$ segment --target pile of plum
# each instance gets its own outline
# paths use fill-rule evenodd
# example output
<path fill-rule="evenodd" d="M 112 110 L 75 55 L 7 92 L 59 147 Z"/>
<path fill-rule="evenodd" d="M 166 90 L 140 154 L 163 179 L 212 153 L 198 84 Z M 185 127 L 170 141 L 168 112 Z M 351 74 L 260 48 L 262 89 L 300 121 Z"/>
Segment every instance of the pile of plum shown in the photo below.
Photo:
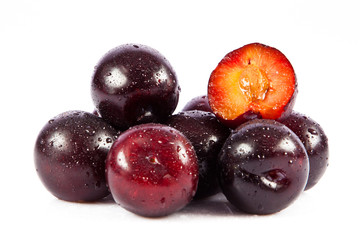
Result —
<path fill-rule="evenodd" d="M 323 175 L 328 165 L 328 140 L 321 126 L 310 118 L 292 111 L 297 93 L 297 80 L 292 66 L 286 57 L 277 49 L 258 43 L 252 43 L 228 53 L 212 72 L 208 84 L 208 95 L 192 98 L 180 113 L 173 114 L 178 104 L 180 89 L 175 73 L 169 62 L 157 51 L 145 45 L 125 44 L 111 50 L 103 56 L 96 67 L 91 81 L 91 93 L 96 110 L 92 113 L 81 111 L 68 111 L 49 120 L 41 130 L 36 140 L 34 154 L 36 170 L 45 187 L 56 197 L 65 201 L 80 202 L 98 201 L 111 193 L 116 203 L 136 214 L 149 217 L 156 217 L 168 215 L 184 207 L 190 202 L 209 197 L 222 191 L 230 203 L 240 210 L 252 214 L 271 214 L 286 208 L 304 191 L 314 186 Z"/>

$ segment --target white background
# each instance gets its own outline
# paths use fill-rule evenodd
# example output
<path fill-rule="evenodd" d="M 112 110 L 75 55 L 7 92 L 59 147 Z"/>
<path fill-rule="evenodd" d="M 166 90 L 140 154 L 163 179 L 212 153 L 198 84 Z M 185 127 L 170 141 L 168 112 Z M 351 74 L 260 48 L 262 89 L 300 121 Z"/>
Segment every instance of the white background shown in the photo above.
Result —
<path fill-rule="evenodd" d="M 0 239 L 77 239 L 138 239 L 142 237 L 158 239 L 232 238 L 247 239 L 294 239 L 338 237 L 349 239 L 359 238 L 359 169 L 360 165 L 359 148 L 359 64 L 360 48 L 359 27 L 360 19 L 357 1 L 249 1 L 154 1 L 62 1 L 0 1 L 0 84 L 1 122 L 0 130 L 1 152 L 0 176 L 1 190 L 0 219 Z M 210 201 L 193 204 L 179 212 L 164 218 L 150 219 L 139 217 L 124 210 L 111 201 L 91 204 L 79 204 L 60 201 L 47 192 L 36 175 L 33 159 L 33 148 L 38 132 L 49 119 L 67 110 L 78 110 L 93 111 L 93 106 L 90 94 L 90 79 L 95 65 L 102 55 L 115 46 L 126 43 L 146 44 L 158 50 L 170 61 L 176 72 L 182 89 L 178 110 L 191 98 L 206 93 L 207 82 L 211 72 L 226 53 L 251 42 L 260 42 L 277 48 L 289 58 L 297 74 L 299 89 L 295 110 L 307 114 L 322 125 L 329 138 L 330 150 L 330 165 L 318 185 L 301 195 L 294 204 L 279 213 L 267 216 L 251 216 L 232 211 L 232 207 L 220 196 Z"/>

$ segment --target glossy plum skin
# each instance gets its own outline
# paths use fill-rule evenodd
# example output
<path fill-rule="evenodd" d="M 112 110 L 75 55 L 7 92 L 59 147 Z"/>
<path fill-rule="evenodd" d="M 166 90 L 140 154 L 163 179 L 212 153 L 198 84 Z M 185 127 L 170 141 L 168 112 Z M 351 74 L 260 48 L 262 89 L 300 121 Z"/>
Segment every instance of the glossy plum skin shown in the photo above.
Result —
<path fill-rule="evenodd" d="M 47 122 L 40 132 L 36 140 L 34 152 L 34 158 L 36 170 L 41 180 L 47 189 L 56 197 L 63 200 L 77 202 L 86 202 L 98 200 L 110 194 L 106 185 L 105 172 L 105 162 L 107 154 L 118 133 L 115 129 L 100 118 L 90 113 L 79 111 L 68 111 L 57 116 Z"/>
<path fill-rule="evenodd" d="M 186 104 L 182 110 L 183 111 L 187 111 L 198 110 L 208 112 L 212 112 L 212 111 L 209 104 L 208 100 L 207 95 L 201 95 L 203 96 L 198 96 L 192 99 Z"/>
<path fill-rule="evenodd" d="M 174 71 L 169 62 L 157 51 L 147 46 L 141 45 L 125 44 L 111 50 L 101 59 L 96 68 L 92 77 L 91 90 L 93 101 L 101 116 L 108 122 L 120 130 L 124 130 L 134 125 L 151 122 L 162 122 L 173 113 L 178 103 L 180 88 Z"/>
<path fill-rule="evenodd" d="M 327 168 L 328 164 L 329 154 L 328 139 L 324 131 L 320 125 L 312 119 L 300 113 L 292 112 L 288 117 L 278 120 L 292 130 L 300 139 L 304 145 L 308 155 L 309 159 L 310 168 L 309 177 L 305 190 L 307 190 L 315 186 L 324 174 Z"/>
<path fill-rule="evenodd" d="M 139 215 L 149 217 L 158 217 L 168 215 L 186 206 L 192 199 L 196 192 L 198 180 L 198 168 L 196 154 L 189 140 L 177 130 L 168 126 L 151 123 L 134 126 L 121 134 L 112 147 L 108 155 L 106 163 L 106 176 L 109 188 L 115 201 L 127 210 Z"/>
<path fill-rule="evenodd" d="M 298 137 L 289 129 L 284 125 L 272 120 L 252 120 L 238 127 L 230 136 L 226 141 L 219 155 L 219 178 L 221 187 L 223 192 L 229 201 L 240 210 L 252 214 L 268 214 L 275 213 L 289 206 L 299 195 L 304 189 L 308 178 L 309 168 L 309 163 L 305 148 Z"/>
<path fill-rule="evenodd" d="M 217 119 L 215 115 L 209 112 L 199 111 L 184 111 L 170 117 L 166 124 L 177 129 L 187 137 L 193 145 L 197 155 L 199 167 L 199 182 L 197 192 L 194 198 L 199 199 L 213 195 L 219 192 L 220 190 L 217 178 L 217 157 L 225 141 L 230 134 L 230 129 L 221 124 Z"/>

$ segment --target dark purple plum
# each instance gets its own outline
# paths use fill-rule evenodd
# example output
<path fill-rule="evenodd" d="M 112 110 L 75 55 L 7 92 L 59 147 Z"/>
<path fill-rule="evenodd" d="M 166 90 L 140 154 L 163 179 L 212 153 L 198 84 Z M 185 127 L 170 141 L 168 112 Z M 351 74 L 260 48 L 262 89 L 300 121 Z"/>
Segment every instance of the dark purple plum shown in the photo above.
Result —
<path fill-rule="evenodd" d="M 304 145 L 308 155 L 309 159 L 310 168 L 309 177 L 305 190 L 307 190 L 315 186 L 324 174 L 327 168 L 328 164 L 329 154 L 328 139 L 320 125 L 312 119 L 300 113 L 292 112 L 289 116 L 284 119 L 278 120 L 292 130 L 300 139 Z"/>
<path fill-rule="evenodd" d="M 63 200 L 77 202 L 84 202 L 95 201 L 103 198 L 109 194 L 106 184 L 105 171 L 105 162 L 107 154 L 111 146 L 117 135 L 117 131 L 102 119 L 90 113 L 79 111 L 70 111 L 61 114 L 50 120 L 45 125 L 40 132 L 37 138 L 34 151 L 34 157 L 36 170 L 41 180 L 47 189 L 56 197 Z"/>
<path fill-rule="evenodd" d="M 108 155 L 106 163 L 106 175 L 109 188 L 115 201 L 127 210 L 142 216 L 151 217 L 158 217 L 170 214 L 186 206 L 191 200 L 195 194 L 198 181 L 198 168 L 196 154 L 191 144 L 187 138 L 176 129 L 160 124 L 149 123 L 135 126 L 122 133 L 114 143 Z"/>
<path fill-rule="evenodd" d="M 199 167 L 199 182 L 197 192 L 194 198 L 199 199 L 213 195 L 219 192 L 220 190 L 217 177 L 217 172 L 216 167 L 217 157 L 225 141 L 230 134 L 230 129 L 226 127 L 218 121 L 215 115 L 209 112 L 200 111 L 194 110 L 196 111 L 184 111 L 170 117 L 167 123 L 170 126 L 175 128 L 184 134 L 190 141 L 194 147 L 197 155 Z"/>
<path fill-rule="evenodd" d="M 97 109 L 94 109 L 92 113 L 93 114 L 98 117 L 101 117 L 100 114 Z"/>
<path fill-rule="evenodd" d="M 288 128 L 284 125 L 273 120 L 251 120 L 237 128 L 226 141 L 219 155 L 219 179 L 222 190 L 228 200 L 236 207 L 242 211 L 253 214 L 269 214 L 277 212 L 289 206 L 299 195 L 304 189 L 308 178 L 309 168 L 309 163 L 307 154 L 305 149 L 299 138 Z"/>
<path fill-rule="evenodd" d="M 208 99 L 206 95 L 201 95 L 203 96 L 198 96 L 190 100 L 184 107 L 182 111 L 187 111 L 198 110 L 208 112 L 212 112 L 212 111 L 209 104 Z"/>
<path fill-rule="evenodd" d="M 178 102 L 180 89 L 175 73 L 169 62 L 157 51 L 147 46 L 141 45 L 125 44 L 111 50 L 100 60 L 94 72 L 92 79 L 91 90 L 93 101 L 102 118 L 120 130 L 124 130 L 134 125 L 151 122 L 163 122 L 172 114 L 176 107 Z"/>

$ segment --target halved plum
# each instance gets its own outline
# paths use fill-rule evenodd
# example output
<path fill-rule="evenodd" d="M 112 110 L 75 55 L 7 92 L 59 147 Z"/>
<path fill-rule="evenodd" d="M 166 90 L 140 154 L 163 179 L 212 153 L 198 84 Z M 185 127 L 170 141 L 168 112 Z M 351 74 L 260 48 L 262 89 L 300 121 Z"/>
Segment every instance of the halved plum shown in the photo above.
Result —
<path fill-rule="evenodd" d="M 297 82 L 294 70 L 291 64 L 284 54 L 274 48 L 258 43 L 253 43 L 244 46 L 229 53 L 222 59 L 210 76 L 208 87 L 208 97 L 210 106 L 213 112 L 228 126 L 234 128 L 249 119 L 257 118 L 272 119 L 276 119 L 287 116 L 292 110 L 297 92 Z"/>

